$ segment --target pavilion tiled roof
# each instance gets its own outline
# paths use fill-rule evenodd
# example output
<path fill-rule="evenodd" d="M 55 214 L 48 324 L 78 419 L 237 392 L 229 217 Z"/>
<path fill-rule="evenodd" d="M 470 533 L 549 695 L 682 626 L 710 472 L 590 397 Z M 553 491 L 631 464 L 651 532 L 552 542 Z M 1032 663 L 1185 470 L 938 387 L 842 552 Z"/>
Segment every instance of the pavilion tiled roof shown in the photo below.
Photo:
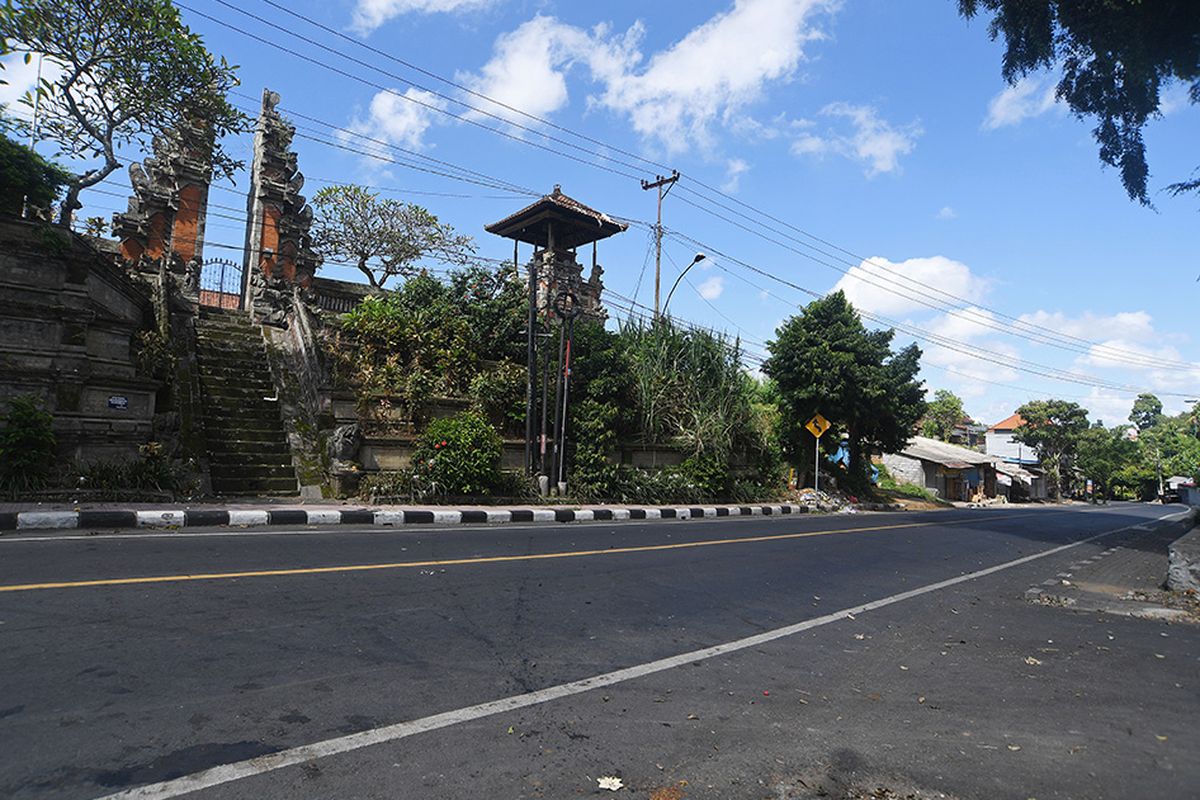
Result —
<path fill-rule="evenodd" d="M 495 223 L 485 226 L 487 232 L 543 247 L 548 246 L 552 226 L 555 247 L 569 249 L 614 235 L 627 229 L 627 224 L 618 221 L 562 193 L 560 186 L 556 185 L 553 192 L 511 215 Z"/>

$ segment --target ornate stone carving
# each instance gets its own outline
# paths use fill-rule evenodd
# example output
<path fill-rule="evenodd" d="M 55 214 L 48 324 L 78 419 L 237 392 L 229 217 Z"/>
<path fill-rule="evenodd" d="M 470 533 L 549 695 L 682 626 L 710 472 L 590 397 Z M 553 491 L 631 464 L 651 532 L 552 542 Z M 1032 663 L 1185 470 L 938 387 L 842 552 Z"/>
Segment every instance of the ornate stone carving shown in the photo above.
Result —
<path fill-rule="evenodd" d="M 271 318 L 277 317 L 279 309 L 290 302 L 290 292 L 282 291 L 292 284 L 307 289 L 322 259 L 313 251 L 310 231 L 312 212 L 301 192 L 305 177 L 298 171 L 298 155 L 290 149 L 295 129 L 276 109 L 281 96 L 265 89 L 255 139 L 248 208 L 247 243 L 245 258 L 245 273 L 252 304 L 257 314 L 260 308 Z M 271 293 L 260 298 L 259 293 Z"/>
<path fill-rule="evenodd" d="M 122 257 L 130 264 L 143 264 L 171 255 L 172 269 L 180 273 L 189 260 L 202 257 L 206 201 L 212 174 L 211 156 L 213 143 L 212 134 L 202 124 L 195 124 L 154 137 L 152 144 L 153 156 L 130 165 L 129 173 L 133 194 L 129 199 L 127 211 L 113 215 L 113 231 L 120 244 Z"/>

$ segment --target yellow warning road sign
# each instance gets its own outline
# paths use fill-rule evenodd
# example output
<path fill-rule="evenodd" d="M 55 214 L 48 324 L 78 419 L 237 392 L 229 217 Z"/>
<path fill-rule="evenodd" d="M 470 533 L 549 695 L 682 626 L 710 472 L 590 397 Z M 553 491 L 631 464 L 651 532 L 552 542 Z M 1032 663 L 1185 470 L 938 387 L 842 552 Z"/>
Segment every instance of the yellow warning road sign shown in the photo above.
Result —
<path fill-rule="evenodd" d="M 818 413 L 806 423 L 805 427 L 818 439 L 822 437 L 825 432 L 831 427 L 831 423 L 820 414 Z"/>

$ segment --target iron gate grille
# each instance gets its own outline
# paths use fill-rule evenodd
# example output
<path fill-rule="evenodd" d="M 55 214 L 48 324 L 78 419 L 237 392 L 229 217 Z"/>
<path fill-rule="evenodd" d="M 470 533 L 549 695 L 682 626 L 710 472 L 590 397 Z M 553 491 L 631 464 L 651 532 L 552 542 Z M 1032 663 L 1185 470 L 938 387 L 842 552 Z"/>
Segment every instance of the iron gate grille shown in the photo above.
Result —
<path fill-rule="evenodd" d="M 241 305 L 242 275 L 243 266 L 229 259 L 210 259 L 203 263 L 201 271 L 199 301 L 201 305 L 225 309 L 239 309 Z"/>

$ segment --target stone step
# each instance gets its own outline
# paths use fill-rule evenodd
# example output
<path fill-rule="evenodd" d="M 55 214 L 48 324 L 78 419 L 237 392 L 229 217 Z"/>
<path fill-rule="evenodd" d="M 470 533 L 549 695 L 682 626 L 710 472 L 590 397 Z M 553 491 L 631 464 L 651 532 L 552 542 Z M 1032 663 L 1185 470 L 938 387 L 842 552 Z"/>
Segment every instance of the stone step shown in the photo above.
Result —
<path fill-rule="evenodd" d="M 283 480 L 260 481 L 251 483 L 241 482 L 221 483 L 214 479 L 212 483 L 213 492 L 217 495 L 228 498 L 251 497 L 296 497 L 299 493 L 298 482 L 294 479 L 289 481 Z"/>
<path fill-rule="evenodd" d="M 196 349 L 201 361 L 209 360 L 214 357 L 219 358 L 231 358 L 235 357 L 242 360 L 252 360 L 265 365 L 266 350 L 259 346 L 253 347 L 230 343 L 221 343 L 217 344 L 200 342 Z"/>
<path fill-rule="evenodd" d="M 199 344 L 243 343 L 260 347 L 264 346 L 261 337 L 256 331 L 222 330 L 198 329 L 197 334 L 197 340 Z"/>
<path fill-rule="evenodd" d="M 248 352 L 244 353 L 231 350 L 197 351 L 201 374 L 212 373 L 223 370 L 235 374 L 252 376 L 262 374 L 268 374 L 268 361 L 265 353 L 256 354 Z"/>
<path fill-rule="evenodd" d="M 257 385 L 252 385 L 229 383 L 215 383 L 202 380 L 201 385 L 206 397 L 234 400 L 240 402 L 261 400 L 274 397 L 274 388 L 271 384 Z"/>
<path fill-rule="evenodd" d="M 221 439 L 209 444 L 209 455 L 215 461 L 222 463 L 282 463 L 291 464 L 290 450 L 286 444 L 278 441 L 232 441 Z"/>
<path fill-rule="evenodd" d="M 295 480 L 294 470 L 290 462 L 286 464 L 235 464 L 210 461 L 210 474 L 214 480 L 218 477 L 226 481 L 243 480 L 252 481 L 288 478 Z"/>
<path fill-rule="evenodd" d="M 260 434 L 269 432 L 275 434 L 279 441 L 285 441 L 286 433 L 283 423 L 278 417 L 267 414 L 251 414 L 234 416 L 230 414 L 220 415 L 204 416 L 204 423 L 205 429 L 212 432 L 211 438 L 214 444 L 221 439 L 237 439 L 236 433 L 242 432 Z"/>
<path fill-rule="evenodd" d="M 272 426 L 265 424 L 255 426 L 250 424 L 234 425 L 216 425 L 206 422 L 205 427 L 211 447 L 220 447 L 229 443 L 249 444 L 275 444 L 286 440 L 286 434 L 282 426 Z"/>
<path fill-rule="evenodd" d="M 247 381 L 266 384 L 273 381 L 265 362 L 261 362 L 252 370 L 241 368 L 232 368 L 214 365 L 210 362 L 206 362 L 201 365 L 201 379 L 211 379 L 218 382 L 242 382 Z"/>
<path fill-rule="evenodd" d="M 261 474 L 251 475 L 211 465 L 211 480 L 214 490 L 223 493 L 235 493 L 245 495 L 256 494 L 258 489 L 279 490 L 297 490 L 298 482 L 294 472 L 278 474 Z"/>

